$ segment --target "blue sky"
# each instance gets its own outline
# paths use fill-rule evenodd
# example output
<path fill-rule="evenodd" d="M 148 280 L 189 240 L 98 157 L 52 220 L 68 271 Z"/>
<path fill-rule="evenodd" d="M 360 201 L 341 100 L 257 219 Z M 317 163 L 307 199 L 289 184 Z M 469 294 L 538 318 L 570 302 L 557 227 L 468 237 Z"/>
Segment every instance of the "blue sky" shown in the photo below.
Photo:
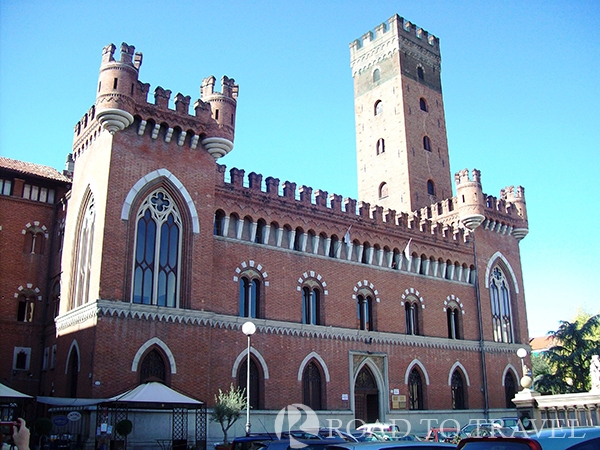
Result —
<path fill-rule="evenodd" d="M 464 168 L 481 170 L 484 193 L 497 196 L 506 185 L 524 185 L 531 233 L 520 243 L 531 337 L 557 328 L 559 320 L 571 320 L 579 306 L 591 312 L 600 312 L 600 292 L 593 283 L 598 279 L 596 256 L 600 254 L 599 222 L 600 120 L 600 4 L 597 0 L 499 1 L 282 0 L 276 1 L 133 1 L 1 0 L 0 5 L 0 155 L 62 168 L 71 147 L 73 126 L 94 102 L 102 47 L 127 42 L 145 55 L 139 80 L 161 87 L 198 99 L 201 80 L 209 75 L 233 77 L 240 86 L 235 147 L 220 163 L 254 172 L 356 199 L 357 195 L 352 78 L 349 65 L 349 43 L 397 13 L 441 39 L 442 77 L 452 174 Z"/>

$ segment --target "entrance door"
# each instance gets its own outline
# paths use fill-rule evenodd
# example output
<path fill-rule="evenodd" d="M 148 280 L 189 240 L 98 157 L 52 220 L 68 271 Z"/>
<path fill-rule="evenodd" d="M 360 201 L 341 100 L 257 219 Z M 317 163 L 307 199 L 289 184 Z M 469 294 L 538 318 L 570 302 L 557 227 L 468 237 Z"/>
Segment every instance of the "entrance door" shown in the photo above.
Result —
<path fill-rule="evenodd" d="M 361 421 L 365 423 L 373 423 L 379 420 L 379 393 L 375 379 L 371 371 L 367 366 L 363 366 L 356 379 L 354 393 L 355 416 L 356 422 Z"/>

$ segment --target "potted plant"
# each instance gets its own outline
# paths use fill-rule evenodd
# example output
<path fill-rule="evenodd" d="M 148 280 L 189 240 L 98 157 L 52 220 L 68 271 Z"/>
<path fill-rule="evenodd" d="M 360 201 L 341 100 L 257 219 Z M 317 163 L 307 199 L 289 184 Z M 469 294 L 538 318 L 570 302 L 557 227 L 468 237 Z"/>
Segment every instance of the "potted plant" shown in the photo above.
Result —
<path fill-rule="evenodd" d="M 50 434 L 53 428 L 53 424 L 50 418 L 45 417 L 41 417 L 36 420 L 34 424 L 34 430 L 39 436 L 39 448 L 42 448 L 44 441 Z"/>
<path fill-rule="evenodd" d="M 127 419 L 125 419 L 120 421 L 116 424 L 115 429 L 117 433 L 118 434 L 124 437 L 123 445 L 123 449 L 127 447 L 127 436 L 131 433 L 133 425 L 131 421 Z"/>
<path fill-rule="evenodd" d="M 219 388 L 219 394 L 215 396 L 215 404 L 209 420 L 220 423 L 223 434 L 223 441 L 222 446 L 228 448 L 228 431 L 231 427 L 238 419 L 241 413 L 246 407 L 246 399 L 245 390 L 231 384 L 228 391 L 223 391 Z"/>

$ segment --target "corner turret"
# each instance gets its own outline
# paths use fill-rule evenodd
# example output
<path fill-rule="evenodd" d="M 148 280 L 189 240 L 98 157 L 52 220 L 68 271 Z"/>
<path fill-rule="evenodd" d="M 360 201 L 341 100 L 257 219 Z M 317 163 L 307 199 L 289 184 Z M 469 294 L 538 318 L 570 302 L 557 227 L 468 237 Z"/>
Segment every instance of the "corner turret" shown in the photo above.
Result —
<path fill-rule="evenodd" d="M 96 101 L 96 116 L 103 128 L 113 134 L 126 128 L 133 123 L 134 119 L 132 113 L 134 109 L 134 99 L 135 89 L 138 82 L 139 69 L 142 62 L 142 53 L 134 53 L 135 47 L 122 42 L 119 62 L 114 59 L 115 45 L 111 43 L 103 49 Z"/>
<path fill-rule="evenodd" d="M 470 230 L 473 230 L 481 224 L 485 218 L 485 201 L 482 190 L 481 179 L 481 174 L 479 170 L 473 168 L 471 181 L 468 170 L 465 169 L 455 174 L 455 180 L 460 221 Z"/>
<path fill-rule="evenodd" d="M 204 79 L 202 83 L 200 92 L 202 101 L 210 105 L 212 117 L 217 123 L 219 129 L 223 129 L 228 130 L 233 138 L 235 127 L 235 118 L 239 88 L 234 79 L 223 76 L 221 81 L 222 93 L 215 92 L 215 85 L 216 79 L 213 75 Z M 233 147 L 233 141 L 222 137 L 208 137 L 202 141 L 202 144 L 207 150 L 216 160 L 230 152 Z"/>
<path fill-rule="evenodd" d="M 523 239 L 528 233 L 528 223 L 526 205 L 524 193 L 524 189 L 521 185 L 516 187 L 510 186 L 501 191 L 501 198 L 505 199 L 507 204 L 512 204 L 517 213 L 522 220 L 524 225 L 523 227 L 516 227 L 513 229 L 511 234 L 519 241 Z"/>

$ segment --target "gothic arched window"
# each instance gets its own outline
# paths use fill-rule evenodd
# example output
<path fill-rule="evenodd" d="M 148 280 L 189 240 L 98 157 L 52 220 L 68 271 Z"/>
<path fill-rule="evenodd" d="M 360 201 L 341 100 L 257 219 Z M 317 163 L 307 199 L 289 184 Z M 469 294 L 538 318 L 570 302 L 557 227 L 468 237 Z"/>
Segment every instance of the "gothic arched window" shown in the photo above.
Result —
<path fill-rule="evenodd" d="M 516 407 L 512 400 L 515 396 L 517 392 L 517 383 L 515 378 L 512 372 L 508 371 L 505 376 L 504 380 L 505 396 L 505 402 L 506 408 L 514 408 Z"/>
<path fill-rule="evenodd" d="M 302 324 L 320 325 L 321 323 L 320 317 L 321 301 L 321 290 L 315 286 L 304 286 L 302 289 Z"/>
<path fill-rule="evenodd" d="M 428 108 L 426 100 L 424 98 L 420 98 L 420 102 L 419 100 L 420 105 L 420 109 L 423 111 L 427 112 L 428 110 Z"/>
<path fill-rule="evenodd" d="M 420 335 L 419 316 L 419 303 L 416 301 L 406 301 L 404 306 L 405 306 L 406 333 L 410 335 Z"/>
<path fill-rule="evenodd" d="M 302 378 L 303 382 L 303 403 L 314 410 L 319 410 L 326 409 L 323 407 L 322 388 L 322 379 L 321 372 L 315 362 L 311 361 L 304 369 Z"/>
<path fill-rule="evenodd" d="M 466 395 L 465 384 L 463 377 L 460 370 L 456 369 L 453 373 L 451 379 L 452 409 L 458 410 L 462 410 L 467 409 Z"/>
<path fill-rule="evenodd" d="M 33 322 L 36 295 L 32 292 L 28 293 L 19 295 L 18 300 L 17 321 L 22 322 Z"/>
<path fill-rule="evenodd" d="M 260 301 L 262 280 L 253 272 L 250 271 L 243 274 L 239 279 L 239 316 L 242 317 L 256 318 L 260 317 Z"/>
<path fill-rule="evenodd" d="M 165 362 L 159 351 L 155 349 L 153 349 L 145 355 L 141 363 L 140 370 L 140 383 L 144 383 L 152 381 L 156 381 L 166 383 L 167 379 L 167 372 Z"/>
<path fill-rule="evenodd" d="M 490 289 L 492 320 L 494 337 L 494 341 L 498 342 L 513 343 L 514 339 L 511 308 L 511 299 L 508 281 L 503 271 L 497 265 L 492 271 L 489 285 Z"/>
<path fill-rule="evenodd" d="M 448 307 L 446 311 L 447 319 L 448 334 L 448 338 L 453 339 L 461 339 L 459 323 L 460 315 L 460 310 L 455 307 Z"/>
<path fill-rule="evenodd" d="M 250 376 L 249 403 L 251 408 L 255 410 L 262 409 L 263 401 L 263 388 L 264 382 L 263 377 L 258 365 L 252 357 L 250 360 Z M 247 386 L 247 360 L 246 360 L 239 366 L 238 375 L 238 386 L 245 390 Z"/>
<path fill-rule="evenodd" d="M 408 382 L 409 404 L 409 410 L 424 410 L 424 394 L 423 383 L 421 375 L 417 368 L 413 368 L 409 376 Z"/>
<path fill-rule="evenodd" d="M 361 330 L 374 331 L 373 303 L 372 296 L 368 295 L 359 294 L 357 297 L 357 313 L 359 324 L 359 329 Z"/>
<path fill-rule="evenodd" d="M 84 209 L 84 213 L 79 225 L 77 246 L 76 249 L 75 266 L 72 306 L 74 308 L 83 305 L 89 301 L 89 295 L 94 234 L 95 216 L 95 207 L 94 198 L 90 196 Z"/>
<path fill-rule="evenodd" d="M 133 303 L 172 307 L 179 307 L 181 243 L 182 225 L 180 214 L 173 199 L 165 190 L 161 188 L 153 192 L 145 199 L 137 213 L 132 294 Z"/>
<path fill-rule="evenodd" d="M 44 248 L 45 234 L 41 228 L 35 227 L 31 227 L 26 230 L 25 235 L 24 249 L 24 253 L 37 254 L 44 254 Z"/>

